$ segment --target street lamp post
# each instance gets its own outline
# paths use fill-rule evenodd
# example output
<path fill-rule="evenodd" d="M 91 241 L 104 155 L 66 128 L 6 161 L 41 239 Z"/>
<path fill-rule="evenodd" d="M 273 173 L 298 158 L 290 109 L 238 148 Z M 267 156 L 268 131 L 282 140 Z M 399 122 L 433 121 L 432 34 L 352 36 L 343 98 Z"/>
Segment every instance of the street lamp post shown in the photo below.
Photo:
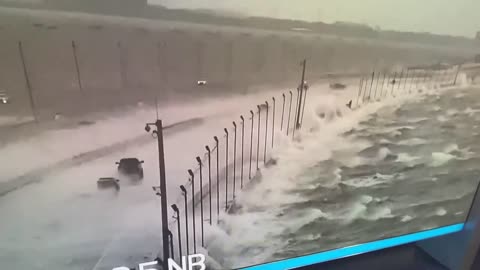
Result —
<path fill-rule="evenodd" d="M 150 132 L 152 126 L 157 128 L 151 132 L 156 136 L 157 140 L 158 147 L 159 169 L 160 174 L 159 175 L 160 186 L 159 187 L 160 192 L 159 193 L 161 200 L 161 209 L 162 231 L 162 240 L 163 258 L 162 262 L 163 266 L 163 269 L 167 269 L 168 265 L 167 264 L 169 256 L 169 233 L 167 217 L 167 200 L 166 185 L 165 162 L 164 150 L 163 137 L 163 127 L 162 120 L 157 119 L 155 123 L 147 123 L 145 127 L 145 132 Z"/>

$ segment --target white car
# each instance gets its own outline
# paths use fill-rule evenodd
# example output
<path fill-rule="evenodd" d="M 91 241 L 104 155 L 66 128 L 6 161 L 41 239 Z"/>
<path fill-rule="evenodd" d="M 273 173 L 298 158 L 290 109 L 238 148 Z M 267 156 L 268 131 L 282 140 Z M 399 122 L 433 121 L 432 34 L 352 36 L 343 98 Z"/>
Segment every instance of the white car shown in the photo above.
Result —
<path fill-rule="evenodd" d="M 5 93 L 7 92 L 1 91 L 0 92 L 0 102 L 1 104 L 5 104 L 9 103 L 9 96 Z"/>

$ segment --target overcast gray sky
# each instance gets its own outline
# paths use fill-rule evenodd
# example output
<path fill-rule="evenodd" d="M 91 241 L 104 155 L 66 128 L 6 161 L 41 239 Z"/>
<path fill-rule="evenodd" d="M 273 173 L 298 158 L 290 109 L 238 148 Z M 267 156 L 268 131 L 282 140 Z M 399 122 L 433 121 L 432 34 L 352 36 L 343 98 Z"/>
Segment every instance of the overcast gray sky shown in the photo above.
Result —
<path fill-rule="evenodd" d="M 374 26 L 379 26 L 383 29 L 390 29 L 406 31 L 427 32 L 474 37 L 475 33 L 480 30 L 480 0 L 149 0 L 150 3 L 160 3 L 168 7 L 185 8 L 199 8 L 222 9 L 237 11 L 251 15 L 269 16 L 273 17 L 303 19 L 312 21 L 319 20 L 326 22 L 345 21 L 364 23 Z"/>

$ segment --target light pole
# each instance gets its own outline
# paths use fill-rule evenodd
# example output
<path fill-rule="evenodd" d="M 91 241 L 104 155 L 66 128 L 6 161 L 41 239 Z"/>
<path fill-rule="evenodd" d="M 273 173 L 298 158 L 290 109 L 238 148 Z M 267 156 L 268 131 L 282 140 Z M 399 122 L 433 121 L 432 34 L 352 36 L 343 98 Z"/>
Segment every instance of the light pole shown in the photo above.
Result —
<path fill-rule="evenodd" d="M 167 199 L 166 186 L 165 163 L 164 149 L 163 138 L 163 127 L 162 120 L 157 119 L 155 123 L 147 123 L 145 126 L 145 132 L 150 132 L 152 125 L 157 129 L 151 132 L 156 136 L 157 140 L 158 147 L 159 169 L 160 174 L 159 175 L 160 186 L 159 187 L 159 193 L 161 200 L 161 209 L 162 231 L 162 240 L 163 258 L 162 262 L 163 266 L 163 269 L 167 269 L 168 265 L 167 264 L 169 256 L 169 232 L 167 218 Z M 156 191 L 156 186 L 152 188 Z"/>

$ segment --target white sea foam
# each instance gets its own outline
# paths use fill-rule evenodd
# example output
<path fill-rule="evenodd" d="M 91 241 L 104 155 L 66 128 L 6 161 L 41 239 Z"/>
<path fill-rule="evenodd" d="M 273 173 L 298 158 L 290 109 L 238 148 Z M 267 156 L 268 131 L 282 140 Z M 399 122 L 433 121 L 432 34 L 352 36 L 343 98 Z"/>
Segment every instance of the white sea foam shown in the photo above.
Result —
<path fill-rule="evenodd" d="M 444 152 L 446 153 L 450 153 L 454 152 L 459 151 L 458 145 L 457 144 L 453 144 L 453 143 L 448 145 L 444 148 Z"/>
<path fill-rule="evenodd" d="M 447 212 L 444 208 L 437 208 L 435 211 L 435 215 L 440 216 L 444 216 L 448 213 Z"/>
<path fill-rule="evenodd" d="M 390 218 L 394 217 L 389 207 L 381 205 L 382 206 L 373 206 L 369 205 L 374 199 L 370 196 L 360 196 L 359 200 L 331 215 L 337 219 L 337 222 L 344 224 L 348 224 L 354 221 L 354 220 L 361 219 L 373 221 L 381 219 Z"/>
<path fill-rule="evenodd" d="M 379 202 L 384 202 L 388 200 L 390 198 L 387 196 L 379 198 L 374 198 L 373 200 L 378 203 Z"/>
<path fill-rule="evenodd" d="M 426 144 L 427 141 L 423 139 L 419 138 L 410 138 L 412 139 L 408 139 L 400 141 L 396 144 L 401 145 L 413 146 Z"/>
<path fill-rule="evenodd" d="M 430 163 L 430 166 L 434 167 L 438 167 L 443 165 L 447 163 L 451 160 L 456 158 L 456 156 L 447 153 L 441 152 L 435 152 L 430 155 L 432 155 L 432 159 Z"/>
<path fill-rule="evenodd" d="M 387 147 L 383 147 L 379 149 L 376 158 L 375 156 L 375 161 L 378 161 L 385 160 L 387 156 L 391 154 L 391 152 Z"/>
<path fill-rule="evenodd" d="M 419 123 L 427 120 L 430 118 L 421 117 L 423 118 L 413 118 L 406 121 L 409 123 Z"/>
<path fill-rule="evenodd" d="M 322 237 L 322 233 L 316 233 L 312 234 L 309 234 L 298 237 L 297 238 L 298 240 L 307 241 L 311 241 L 318 240 Z"/>
<path fill-rule="evenodd" d="M 389 218 L 393 218 L 394 216 L 392 213 L 390 208 L 386 207 L 380 207 L 376 209 L 373 212 L 366 215 L 365 214 L 365 219 L 375 221 L 375 220 Z"/>
<path fill-rule="evenodd" d="M 391 144 L 392 142 L 390 140 L 382 138 L 382 139 L 379 140 L 379 143 L 382 144 Z"/>
<path fill-rule="evenodd" d="M 459 112 L 458 110 L 454 109 L 448 109 L 446 113 L 448 116 L 452 116 L 458 114 Z"/>
<path fill-rule="evenodd" d="M 448 118 L 442 115 L 438 116 L 437 117 L 437 121 L 441 122 L 445 122 L 448 121 Z"/>
<path fill-rule="evenodd" d="M 414 218 L 410 217 L 412 216 L 406 215 L 402 217 L 401 222 L 407 222 L 412 220 Z"/>
<path fill-rule="evenodd" d="M 386 183 L 391 180 L 394 176 L 390 175 L 383 175 L 378 173 L 373 176 L 369 176 L 361 178 L 355 178 L 342 182 L 346 185 L 355 187 L 359 188 L 360 187 L 369 187 Z"/>
<path fill-rule="evenodd" d="M 404 163 L 412 165 L 413 164 L 415 164 L 415 161 L 420 160 L 420 157 L 414 156 L 409 155 L 411 154 L 405 153 L 399 153 L 397 156 L 396 162 Z"/>
<path fill-rule="evenodd" d="M 471 109 L 473 108 L 469 107 L 467 108 L 462 112 L 470 116 L 472 116 L 478 113 L 479 111 L 480 113 L 480 110 L 476 109 Z"/>

